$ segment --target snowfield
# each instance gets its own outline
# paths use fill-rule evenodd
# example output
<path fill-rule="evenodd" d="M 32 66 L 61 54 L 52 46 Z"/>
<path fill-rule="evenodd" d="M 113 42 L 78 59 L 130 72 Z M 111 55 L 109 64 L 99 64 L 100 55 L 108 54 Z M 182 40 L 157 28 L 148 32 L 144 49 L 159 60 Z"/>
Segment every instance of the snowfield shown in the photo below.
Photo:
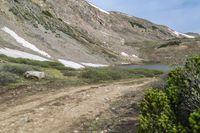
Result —
<path fill-rule="evenodd" d="M 108 67 L 108 65 L 100 64 L 87 63 L 81 63 L 82 65 L 90 67 Z"/>
<path fill-rule="evenodd" d="M 174 35 L 178 37 L 182 37 L 181 36 L 188 38 L 192 38 L 191 39 L 196 37 L 192 36 L 182 33 L 175 31 L 169 28 L 168 30 Z"/>
<path fill-rule="evenodd" d="M 88 1 L 89 4 L 100 11 L 107 14 L 111 14 L 110 13 L 96 6 Z"/>
<path fill-rule="evenodd" d="M 132 57 L 136 58 L 140 58 L 138 56 L 133 54 Z"/>
<path fill-rule="evenodd" d="M 123 52 L 121 52 L 121 55 L 125 57 L 129 57 L 129 55 L 127 53 Z"/>
<path fill-rule="evenodd" d="M 39 53 L 44 56 L 50 58 L 52 57 L 47 53 L 39 49 L 34 45 L 26 41 L 26 40 L 19 36 L 13 31 L 7 27 L 3 27 L 2 30 L 7 33 L 11 36 L 20 44 L 24 47 L 25 47 Z"/>
<path fill-rule="evenodd" d="M 24 58 L 33 60 L 44 61 L 49 61 L 49 60 L 44 58 L 37 55 L 35 55 L 24 52 L 17 50 L 6 48 L 0 48 L 0 54 L 7 55 L 5 56 L 16 58 Z"/>
<path fill-rule="evenodd" d="M 66 67 L 75 68 L 73 69 L 77 69 L 86 68 L 82 65 L 71 61 L 69 61 L 62 59 L 58 59 L 58 61 L 64 65 Z"/>
<path fill-rule="evenodd" d="M 58 61 L 64 65 L 66 67 L 68 67 L 76 69 L 81 69 L 86 67 L 84 66 L 91 67 L 108 67 L 108 65 L 100 64 L 86 63 L 82 63 L 78 64 L 80 63 L 75 63 L 75 62 L 62 59 L 58 59 Z"/>

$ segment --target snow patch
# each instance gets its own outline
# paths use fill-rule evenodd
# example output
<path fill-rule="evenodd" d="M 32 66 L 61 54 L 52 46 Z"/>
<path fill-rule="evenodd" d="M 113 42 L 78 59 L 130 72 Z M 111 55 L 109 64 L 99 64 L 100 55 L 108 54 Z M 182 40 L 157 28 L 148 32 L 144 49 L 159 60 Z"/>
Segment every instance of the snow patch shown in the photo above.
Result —
<path fill-rule="evenodd" d="M 187 38 L 194 38 L 196 37 L 192 36 L 182 33 L 175 31 L 169 28 L 168 30 L 174 35 L 177 37 L 179 37 L 183 36 Z"/>
<path fill-rule="evenodd" d="M 44 58 L 37 55 L 35 55 L 24 52 L 21 51 L 8 48 L 0 48 L 0 54 L 3 54 L 9 57 L 18 58 L 22 58 L 34 60 L 43 61 L 49 61 L 49 60 Z"/>
<path fill-rule="evenodd" d="M 11 36 L 19 43 L 24 47 L 28 48 L 36 52 L 40 53 L 40 54 L 49 58 L 51 58 L 51 56 L 47 53 L 39 49 L 34 45 L 26 41 L 26 40 L 19 36 L 13 31 L 7 27 L 3 27 L 2 30 L 7 33 Z"/>
<path fill-rule="evenodd" d="M 123 62 L 120 64 L 124 65 L 128 65 L 130 63 Z"/>
<path fill-rule="evenodd" d="M 100 64 L 87 63 L 81 63 L 82 65 L 90 67 L 108 67 L 108 65 Z"/>
<path fill-rule="evenodd" d="M 138 58 L 138 56 L 133 54 L 132 57 L 137 58 Z"/>
<path fill-rule="evenodd" d="M 84 66 L 80 64 L 70 61 L 69 61 L 62 59 L 58 59 L 58 61 L 64 65 L 66 67 L 74 68 L 75 69 L 79 69 L 84 68 Z"/>
<path fill-rule="evenodd" d="M 129 57 L 129 55 L 127 53 L 123 52 L 121 52 L 121 55 L 125 57 Z"/>
<path fill-rule="evenodd" d="M 111 14 L 110 13 L 96 6 L 88 1 L 89 4 L 100 11 L 107 14 Z"/>

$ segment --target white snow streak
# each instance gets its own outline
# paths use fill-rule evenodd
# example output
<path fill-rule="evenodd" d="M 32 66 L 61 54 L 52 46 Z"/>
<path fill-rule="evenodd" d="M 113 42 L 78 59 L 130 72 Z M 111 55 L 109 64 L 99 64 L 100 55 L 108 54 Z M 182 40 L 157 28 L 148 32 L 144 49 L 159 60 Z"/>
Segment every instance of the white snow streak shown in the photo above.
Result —
<path fill-rule="evenodd" d="M 36 52 L 40 53 L 40 54 L 49 58 L 51 57 L 49 54 L 39 49 L 34 45 L 26 41 L 26 40 L 19 36 L 13 31 L 7 27 L 3 27 L 2 30 L 7 33 L 11 36 L 19 43 L 24 47 L 28 48 Z"/>
<path fill-rule="evenodd" d="M 49 60 L 44 58 L 37 55 L 35 55 L 24 52 L 12 49 L 6 48 L 0 48 L 0 54 L 3 54 L 9 57 L 18 58 L 24 58 L 33 60 L 44 61 L 49 61 Z"/>
<path fill-rule="evenodd" d="M 182 33 L 175 31 L 169 28 L 169 31 L 176 36 L 179 37 L 184 36 L 182 37 L 190 38 L 194 38 L 196 37 L 192 36 Z"/>
<path fill-rule="evenodd" d="M 90 5 L 102 12 L 107 14 L 111 14 L 110 13 L 100 8 L 89 2 L 88 2 Z"/>
<path fill-rule="evenodd" d="M 133 54 L 132 57 L 137 58 L 138 58 L 138 56 Z"/>
<path fill-rule="evenodd" d="M 74 68 L 75 69 L 79 69 L 84 68 L 84 66 L 80 64 L 70 61 L 69 61 L 62 59 L 58 59 L 58 61 L 67 67 Z"/>
<path fill-rule="evenodd" d="M 81 63 L 82 65 L 90 67 L 108 67 L 108 65 L 100 64 L 87 63 Z"/>
<path fill-rule="evenodd" d="M 129 56 L 127 53 L 123 52 L 121 52 L 121 55 L 126 57 L 130 57 Z"/>

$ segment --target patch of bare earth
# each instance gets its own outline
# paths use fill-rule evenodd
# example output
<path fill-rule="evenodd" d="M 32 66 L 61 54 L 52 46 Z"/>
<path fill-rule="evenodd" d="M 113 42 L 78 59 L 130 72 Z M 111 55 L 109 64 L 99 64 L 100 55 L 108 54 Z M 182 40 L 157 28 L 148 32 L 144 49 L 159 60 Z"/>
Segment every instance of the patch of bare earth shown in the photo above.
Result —
<path fill-rule="evenodd" d="M 114 83 L 108 83 L 97 85 L 91 85 L 80 87 L 75 87 L 60 89 L 52 91 L 41 93 L 37 93 L 32 95 L 24 96 L 20 98 L 16 98 L 16 100 L 12 100 L 12 103 L 4 102 L 3 98 L 0 101 L 0 133 L 47 133 L 72 132 L 80 132 L 75 129 L 79 129 L 81 125 L 80 121 L 86 119 L 93 119 L 104 112 L 110 108 L 110 104 L 117 100 L 128 92 L 132 92 L 134 91 L 139 93 L 145 90 L 143 86 L 155 80 L 146 78 L 135 80 L 130 80 L 122 81 Z"/>

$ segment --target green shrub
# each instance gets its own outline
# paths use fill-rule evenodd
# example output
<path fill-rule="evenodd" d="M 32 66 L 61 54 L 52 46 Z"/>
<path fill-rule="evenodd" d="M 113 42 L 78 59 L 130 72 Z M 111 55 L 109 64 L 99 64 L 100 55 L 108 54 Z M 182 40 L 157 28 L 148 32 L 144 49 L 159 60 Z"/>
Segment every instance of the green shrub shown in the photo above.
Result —
<path fill-rule="evenodd" d="M 112 67 L 114 68 L 95 68 L 87 69 L 81 73 L 80 77 L 86 79 L 87 79 L 93 82 L 99 82 L 109 80 L 116 80 L 132 78 L 149 77 L 154 77 L 159 75 L 163 73 L 159 71 L 150 70 L 140 69 L 124 69 L 116 68 Z"/>
<path fill-rule="evenodd" d="M 183 70 L 181 68 L 177 68 L 177 69 L 170 72 L 169 75 L 168 79 L 167 80 L 167 88 L 165 88 L 165 92 L 170 102 L 170 105 L 176 116 L 179 122 L 182 118 L 182 114 L 180 114 L 181 110 L 181 103 L 183 99 L 182 95 L 181 97 L 181 92 L 182 88 L 185 88 L 184 79 Z"/>
<path fill-rule="evenodd" d="M 144 99 L 141 104 L 141 110 L 139 118 L 139 121 L 140 125 L 139 130 L 141 133 L 145 132 L 149 133 L 164 132 L 171 132 L 175 127 L 173 123 L 174 117 L 173 113 L 171 110 L 169 103 L 170 103 L 165 93 L 161 91 L 157 90 L 149 90 L 145 95 Z"/>
<path fill-rule="evenodd" d="M 53 18 L 53 16 L 49 11 L 45 10 L 46 11 L 42 11 L 43 14 L 51 18 Z"/>
<path fill-rule="evenodd" d="M 48 61 L 39 61 L 27 59 L 21 58 L 14 58 L 3 55 L 0 55 L 0 59 L 2 59 L 2 60 L 14 63 L 24 64 L 36 66 L 47 68 L 53 68 L 61 70 L 69 69 L 67 70 L 74 70 L 71 68 L 67 68 L 62 64 L 58 62 Z"/>
<path fill-rule="evenodd" d="M 23 75 L 26 71 L 35 70 L 37 69 L 31 66 L 25 65 L 11 64 L 6 64 L 2 66 L 1 71 L 9 72 L 15 74 L 19 75 Z"/>
<path fill-rule="evenodd" d="M 200 109 L 196 111 L 191 114 L 189 118 L 190 125 L 192 129 L 192 132 L 195 133 L 199 133 L 200 131 Z"/>
<path fill-rule="evenodd" d="M 181 44 L 181 41 L 179 40 L 172 40 L 174 41 L 170 41 L 166 43 L 160 45 L 158 48 L 161 48 L 173 46 L 177 46 Z"/>
<path fill-rule="evenodd" d="M 163 75 L 163 72 L 158 70 L 154 70 L 140 69 L 127 69 L 126 72 L 127 70 L 127 74 L 128 72 L 130 76 L 130 74 L 135 75 L 139 75 L 143 77 L 156 77 L 161 75 L 162 73 Z"/>
<path fill-rule="evenodd" d="M 13 83 L 18 82 L 16 81 L 20 78 L 18 76 L 9 72 L 0 72 L 0 85 L 6 85 L 10 83 Z"/>
<path fill-rule="evenodd" d="M 196 56 L 188 59 L 184 68 L 179 68 L 173 71 L 169 74 L 168 82 L 168 86 L 166 89 L 166 93 L 171 103 L 170 102 L 171 107 L 176 115 L 177 121 L 181 122 L 183 125 L 188 126 L 189 126 L 189 122 L 188 119 L 190 114 L 199 108 L 200 108 L 200 61 L 200 57 Z"/>
<path fill-rule="evenodd" d="M 71 70 L 61 70 L 61 72 L 63 75 L 64 76 L 70 76 L 68 77 L 73 76 L 79 76 L 80 74 L 80 72 L 79 71 Z"/>
<path fill-rule="evenodd" d="M 160 90 L 152 90 L 146 94 L 141 106 L 140 125 L 140 130 L 145 132 L 162 132 L 162 130 L 165 132 L 191 132 L 191 130 L 196 133 L 200 131 L 200 74 L 200 56 L 194 56 L 196 57 L 189 58 L 186 63 L 184 67 L 175 69 L 168 74 L 167 83 L 164 89 Z"/>
<path fill-rule="evenodd" d="M 138 27 L 146 30 L 147 28 L 141 24 L 139 23 L 130 21 L 131 26 L 134 28 L 136 25 Z"/>
<path fill-rule="evenodd" d="M 99 82 L 107 80 L 112 80 L 111 73 L 109 71 L 105 70 L 104 70 L 89 69 L 85 71 L 81 74 L 81 78 L 84 78 L 89 80 L 93 82 Z"/>

